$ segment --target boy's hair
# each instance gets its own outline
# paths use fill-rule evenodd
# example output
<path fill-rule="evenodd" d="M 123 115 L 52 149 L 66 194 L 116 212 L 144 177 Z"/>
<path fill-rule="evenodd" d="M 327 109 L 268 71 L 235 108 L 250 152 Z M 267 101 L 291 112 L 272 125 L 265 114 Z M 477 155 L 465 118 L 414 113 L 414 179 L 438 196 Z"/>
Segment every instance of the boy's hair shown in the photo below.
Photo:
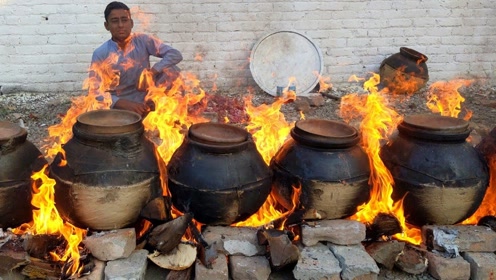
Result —
<path fill-rule="evenodd" d="M 112 10 L 119 9 L 127 10 L 128 12 L 130 11 L 129 7 L 125 4 L 121 2 L 115 1 L 113 1 L 107 5 L 104 12 L 105 20 L 106 21 L 108 21 L 108 17 Z"/>

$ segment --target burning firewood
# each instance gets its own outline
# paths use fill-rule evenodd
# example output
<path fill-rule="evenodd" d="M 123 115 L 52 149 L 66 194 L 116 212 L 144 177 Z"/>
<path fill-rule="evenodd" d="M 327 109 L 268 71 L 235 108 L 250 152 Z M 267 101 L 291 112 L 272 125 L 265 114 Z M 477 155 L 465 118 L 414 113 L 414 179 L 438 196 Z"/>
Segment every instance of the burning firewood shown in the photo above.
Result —
<path fill-rule="evenodd" d="M 61 275 L 61 269 L 59 265 L 55 265 L 52 263 L 47 262 L 43 260 L 35 258 L 31 258 L 31 262 L 22 269 L 21 274 L 25 275 L 31 279 L 59 279 Z"/>
<path fill-rule="evenodd" d="M 149 236 L 148 240 L 148 244 L 161 253 L 166 254 L 170 252 L 180 244 L 181 239 L 189 225 L 189 224 L 192 219 L 192 215 L 187 213 L 171 221 L 158 226 L 153 229 Z"/>
<path fill-rule="evenodd" d="M 32 257 L 42 259 L 46 257 L 50 252 L 55 250 L 59 246 L 63 244 L 64 240 L 63 236 L 59 235 L 38 234 L 36 235 L 27 234 L 25 235 L 23 244 L 24 248 L 28 253 Z"/>
<path fill-rule="evenodd" d="M 147 256 L 149 260 L 150 260 L 158 266 L 166 269 L 175 270 L 183 270 L 189 268 L 195 262 L 197 255 L 197 251 L 195 246 L 191 244 L 185 243 L 179 243 L 170 253 L 166 254 L 162 254 L 158 252 L 155 252 Z"/>
<path fill-rule="evenodd" d="M 383 236 L 391 236 L 398 233 L 402 232 L 401 226 L 397 218 L 392 215 L 383 213 L 379 213 L 374 219 L 372 224 L 367 224 L 366 229 L 366 238 L 369 240 L 377 240 Z"/>
<path fill-rule="evenodd" d="M 166 197 L 157 197 L 146 204 L 144 208 L 141 211 L 140 216 L 151 221 L 158 221 L 162 222 L 167 221 L 172 219 L 171 215 L 169 210 L 171 209 L 170 200 Z"/>
<path fill-rule="evenodd" d="M 478 225 L 490 227 L 493 231 L 496 231 L 496 216 L 484 216 L 479 220 Z"/>

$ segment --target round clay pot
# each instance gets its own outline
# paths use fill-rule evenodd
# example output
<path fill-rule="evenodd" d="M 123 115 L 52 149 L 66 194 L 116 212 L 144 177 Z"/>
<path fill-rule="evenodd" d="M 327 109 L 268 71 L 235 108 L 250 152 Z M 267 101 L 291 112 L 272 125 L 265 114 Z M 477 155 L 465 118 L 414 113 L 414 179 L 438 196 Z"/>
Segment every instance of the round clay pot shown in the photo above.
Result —
<path fill-rule="evenodd" d="M 426 63 L 428 59 L 424 54 L 410 48 L 405 47 L 401 47 L 399 53 L 394 54 L 383 60 L 380 66 L 380 79 L 381 85 L 385 86 L 395 93 L 402 93 L 411 94 L 416 92 L 425 86 L 429 79 L 428 68 Z"/>
<path fill-rule="evenodd" d="M 244 129 L 229 124 L 209 123 L 199 123 L 191 126 L 182 144 L 174 153 L 168 165 L 168 187 L 170 191 L 173 205 L 181 211 L 191 213 L 198 222 L 210 225 L 229 225 L 244 220 L 258 211 L 267 198 L 270 191 L 272 173 L 257 150 L 250 134 Z"/>
<path fill-rule="evenodd" d="M 129 111 L 111 109 L 91 111 L 80 115 L 73 127 L 73 137 L 63 147 L 65 156 L 60 153 L 55 157 L 50 167 L 50 176 L 56 180 L 55 193 L 56 206 L 62 218 L 81 228 L 89 228 L 95 230 L 106 230 L 123 228 L 134 224 L 140 216 L 140 212 L 148 202 L 162 195 L 159 166 L 162 162 L 157 159 L 153 143 L 143 136 L 144 129 L 140 115 Z"/>
<path fill-rule="evenodd" d="M 40 171 L 47 162 L 43 155 L 34 144 L 27 140 L 27 131 L 23 128 L 13 123 L 5 121 L 0 121 L 0 228 L 17 227 L 32 220 L 32 207 L 31 203 L 32 193 L 32 182 L 31 175 L 35 172 Z"/>
<path fill-rule="evenodd" d="M 343 122 L 319 119 L 308 119 L 297 122 L 291 132 L 291 138 L 281 147 L 272 160 L 270 165 L 274 175 L 274 180 L 272 188 L 272 193 L 279 203 L 287 209 L 291 209 L 292 203 L 293 187 L 301 187 L 300 206 L 308 211 L 318 215 L 310 215 L 306 218 L 336 219 L 350 216 L 356 212 L 358 206 L 368 201 L 370 194 L 370 188 L 368 184 L 370 173 L 367 154 L 357 144 L 360 140 L 357 130 Z"/>
<path fill-rule="evenodd" d="M 398 132 L 391 137 L 389 144 L 383 146 L 380 152 L 381 159 L 392 174 L 394 181 L 393 198 L 396 202 L 404 197 L 403 206 L 406 219 L 410 224 L 421 226 L 427 224 L 449 225 L 458 223 L 472 215 L 477 209 L 485 194 L 489 179 L 487 163 L 482 157 L 466 140 L 470 132 L 467 122 L 460 119 L 430 114 L 406 116 L 398 126 Z"/>

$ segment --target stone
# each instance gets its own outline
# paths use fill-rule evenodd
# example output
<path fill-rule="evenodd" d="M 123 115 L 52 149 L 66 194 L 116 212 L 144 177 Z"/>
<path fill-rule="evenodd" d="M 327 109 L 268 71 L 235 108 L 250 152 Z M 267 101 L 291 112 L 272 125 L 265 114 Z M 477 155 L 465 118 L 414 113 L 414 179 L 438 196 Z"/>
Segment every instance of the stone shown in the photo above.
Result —
<path fill-rule="evenodd" d="M 219 254 L 216 259 L 212 263 L 212 269 L 208 268 L 204 265 L 203 265 L 199 259 L 196 260 L 195 267 L 195 280 L 224 280 L 222 279 L 229 280 L 229 274 L 227 257 L 223 254 Z"/>
<path fill-rule="evenodd" d="M 107 264 L 103 261 L 93 258 L 92 262 L 94 263 L 94 267 L 92 269 L 90 274 L 88 275 L 83 276 L 77 279 L 80 280 L 99 280 L 104 279 L 105 275 L 104 272 L 106 265 Z"/>
<path fill-rule="evenodd" d="M 267 246 L 269 253 L 268 252 L 271 266 L 278 270 L 284 267 L 289 265 L 296 264 L 300 256 L 300 251 L 298 247 L 292 243 L 292 242 L 286 233 L 278 236 L 266 236 L 267 240 Z"/>
<path fill-rule="evenodd" d="M 410 246 L 405 246 L 403 252 L 399 255 L 398 259 L 394 265 L 401 270 L 410 274 L 416 275 L 424 273 L 427 269 L 428 263 L 427 258 L 425 257 L 423 252 L 417 249 Z"/>
<path fill-rule="evenodd" d="M 328 246 L 332 252 L 339 261 L 340 265 L 342 269 L 341 275 L 341 279 L 346 280 L 356 279 L 356 278 L 360 277 L 360 279 L 377 279 L 380 270 L 373 258 L 367 253 L 362 245 L 353 245 L 347 246 L 339 245 L 328 243 Z"/>
<path fill-rule="evenodd" d="M 460 256 L 453 258 L 447 258 L 433 252 L 427 252 L 426 255 L 429 263 L 428 270 L 429 274 L 437 279 L 442 280 L 466 280 L 470 279 L 470 264 L 461 257 Z"/>
<path fill-rule="evenodd" d="M 337 220 L 325 220 L 314 222 L 311 224 L 306 224 L 302 225 L 302 234 L 301 232 L 302 243 L 307 246 L 312 246 L 316 244 L 320 241 L 325 241 L 340 245 L 347 245 L 360 244 L 365 239 L 366 233 L 366 228 L 364 224 L 359 221 L 339 219 Z"/>
<path fill-rule="evenodd" d="M 243 256 L 229 256 L 229 269 L 232 280 L 264 280 L 268 279 L 271 273 L 271 270 L 269 262 L 266 257 L 260 256 L 247 257 Z"/>
<path fill-rule="evenodd" d="M 259 245 L 257 237 L 257 228 L 243 227 L 215 226 L 207 226 L 202 234 L 205 240 L 210 246 L 214 246 L 218 252 L 224 253 L 226 255 L 242 255 L 246 256 L 265 255 L 265 246 Z"/>
<path fill-rule="evenodd" d="M 386 241 L 373 242 L 364 247 L 371 257 L 379 264 L 390 270 L 392 270 L 400 254 L 405 247 L 405 242 L 400 242 L 396 240 Z"/>
<path fill-rule="evenodd" d="M 494 279 L 496 275 L 496 254 L 492 253 L 465 252 L 461 255 L 470 265 L 470 279 L 475 280 Z"/>
<path fill-rule="evenodd" d="M 461 225 L 448 225 L 442 226 L 432 225 L 422 226 L 422 238 L 429 249 L 434 250 L 444 251 L 458 256 L 460 252 L 492 252 L 496 251 L 496 232 L 485 226 Z"/>
<path fill-rule="evenodd" d="M 147 264 L 147 259 L 148 251 L 142 249 L 133 251 L 127 258 L 108 261 L 104 271 L 105 276 L 105 280 L 119 280 L 124 279 L 143 280 L 145 279 Z"/>
<path fill-rule="evenodd" d="M 134 228 L 121 229 L 98 232 L 86 237 L 82 242 L 95 258 L 104 261 L 109 261 L 129 257 L 136 248 L 136 233 Z"/>
<path fill-rule="evenodd" d="M 330 250 L 328 247 L 321 243 L 319 243 L 313 246 L 304 247 L 300 253 L 300 258 L 293 271 L 294 279 L 318 279 L 339 280 L 342 271 L 338 260 Z"/>

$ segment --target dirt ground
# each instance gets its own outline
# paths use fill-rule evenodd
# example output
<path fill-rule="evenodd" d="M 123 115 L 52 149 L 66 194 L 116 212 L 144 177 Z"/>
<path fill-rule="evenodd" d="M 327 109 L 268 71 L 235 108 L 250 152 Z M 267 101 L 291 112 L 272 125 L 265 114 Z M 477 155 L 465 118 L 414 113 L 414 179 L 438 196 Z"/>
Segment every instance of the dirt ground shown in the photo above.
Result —
<path fill-rule="evenodd" d="M 60 116 L 64 115 L 70 107 L 72 98 L 86 94 L 82 92 L 64 93 L 37 93 L 20 92 L 0 95 L 0 121 L 8 121 L 24 125 L 28 131 L 28 139 L 41 149 L 42 145 L 47 144 L 43 141 L 48 135 L 48 127 L 60 123 Z M 462 117 L 469 110 L 474 113 L 469 123 L 472 130 L 471 136 L 474 146 L 495 127 L 496 107 L 496 86 L 485 85 L 480 83 L 476 83 L 458 90 L 465 99 L 462 105 Z M 335 120 L 340 120 L 339 114 L 340 102 L 341 97 L 351 93 L 357 93 L 366 94 L 360 84 L 327 90 L 324 94 L 314 93 L 313 98 L 297 97 L 296 102 L 288 102 L 282 106 L 281 111 L 289 123 L 299 120 L 301 115 L 299 110 L 303 110 L 306 119 L 315 118 Z M 215 113 L 220 120 L 223 115 L 243 122 L 243 99 L 245 92 L 239 93 L 231 91 L 227 93 L 218 93 L 212 94 L 207 111 Z M 428 113 L 429 110 L 426 105 L 428 88 L 427 87 L 408 98 L 404 97 L 391 103 L 391 107 L 403 116 L 411 114 Z M 419 275 L 411 275 L 397 271 L 382 270 L 378 279 L 434 279 L 426 273 Z M 252 94 L 252 101 L 255 106 L 263 104 L 272 104 L 276 98 L 268 94 L 260 91 Z"/>

